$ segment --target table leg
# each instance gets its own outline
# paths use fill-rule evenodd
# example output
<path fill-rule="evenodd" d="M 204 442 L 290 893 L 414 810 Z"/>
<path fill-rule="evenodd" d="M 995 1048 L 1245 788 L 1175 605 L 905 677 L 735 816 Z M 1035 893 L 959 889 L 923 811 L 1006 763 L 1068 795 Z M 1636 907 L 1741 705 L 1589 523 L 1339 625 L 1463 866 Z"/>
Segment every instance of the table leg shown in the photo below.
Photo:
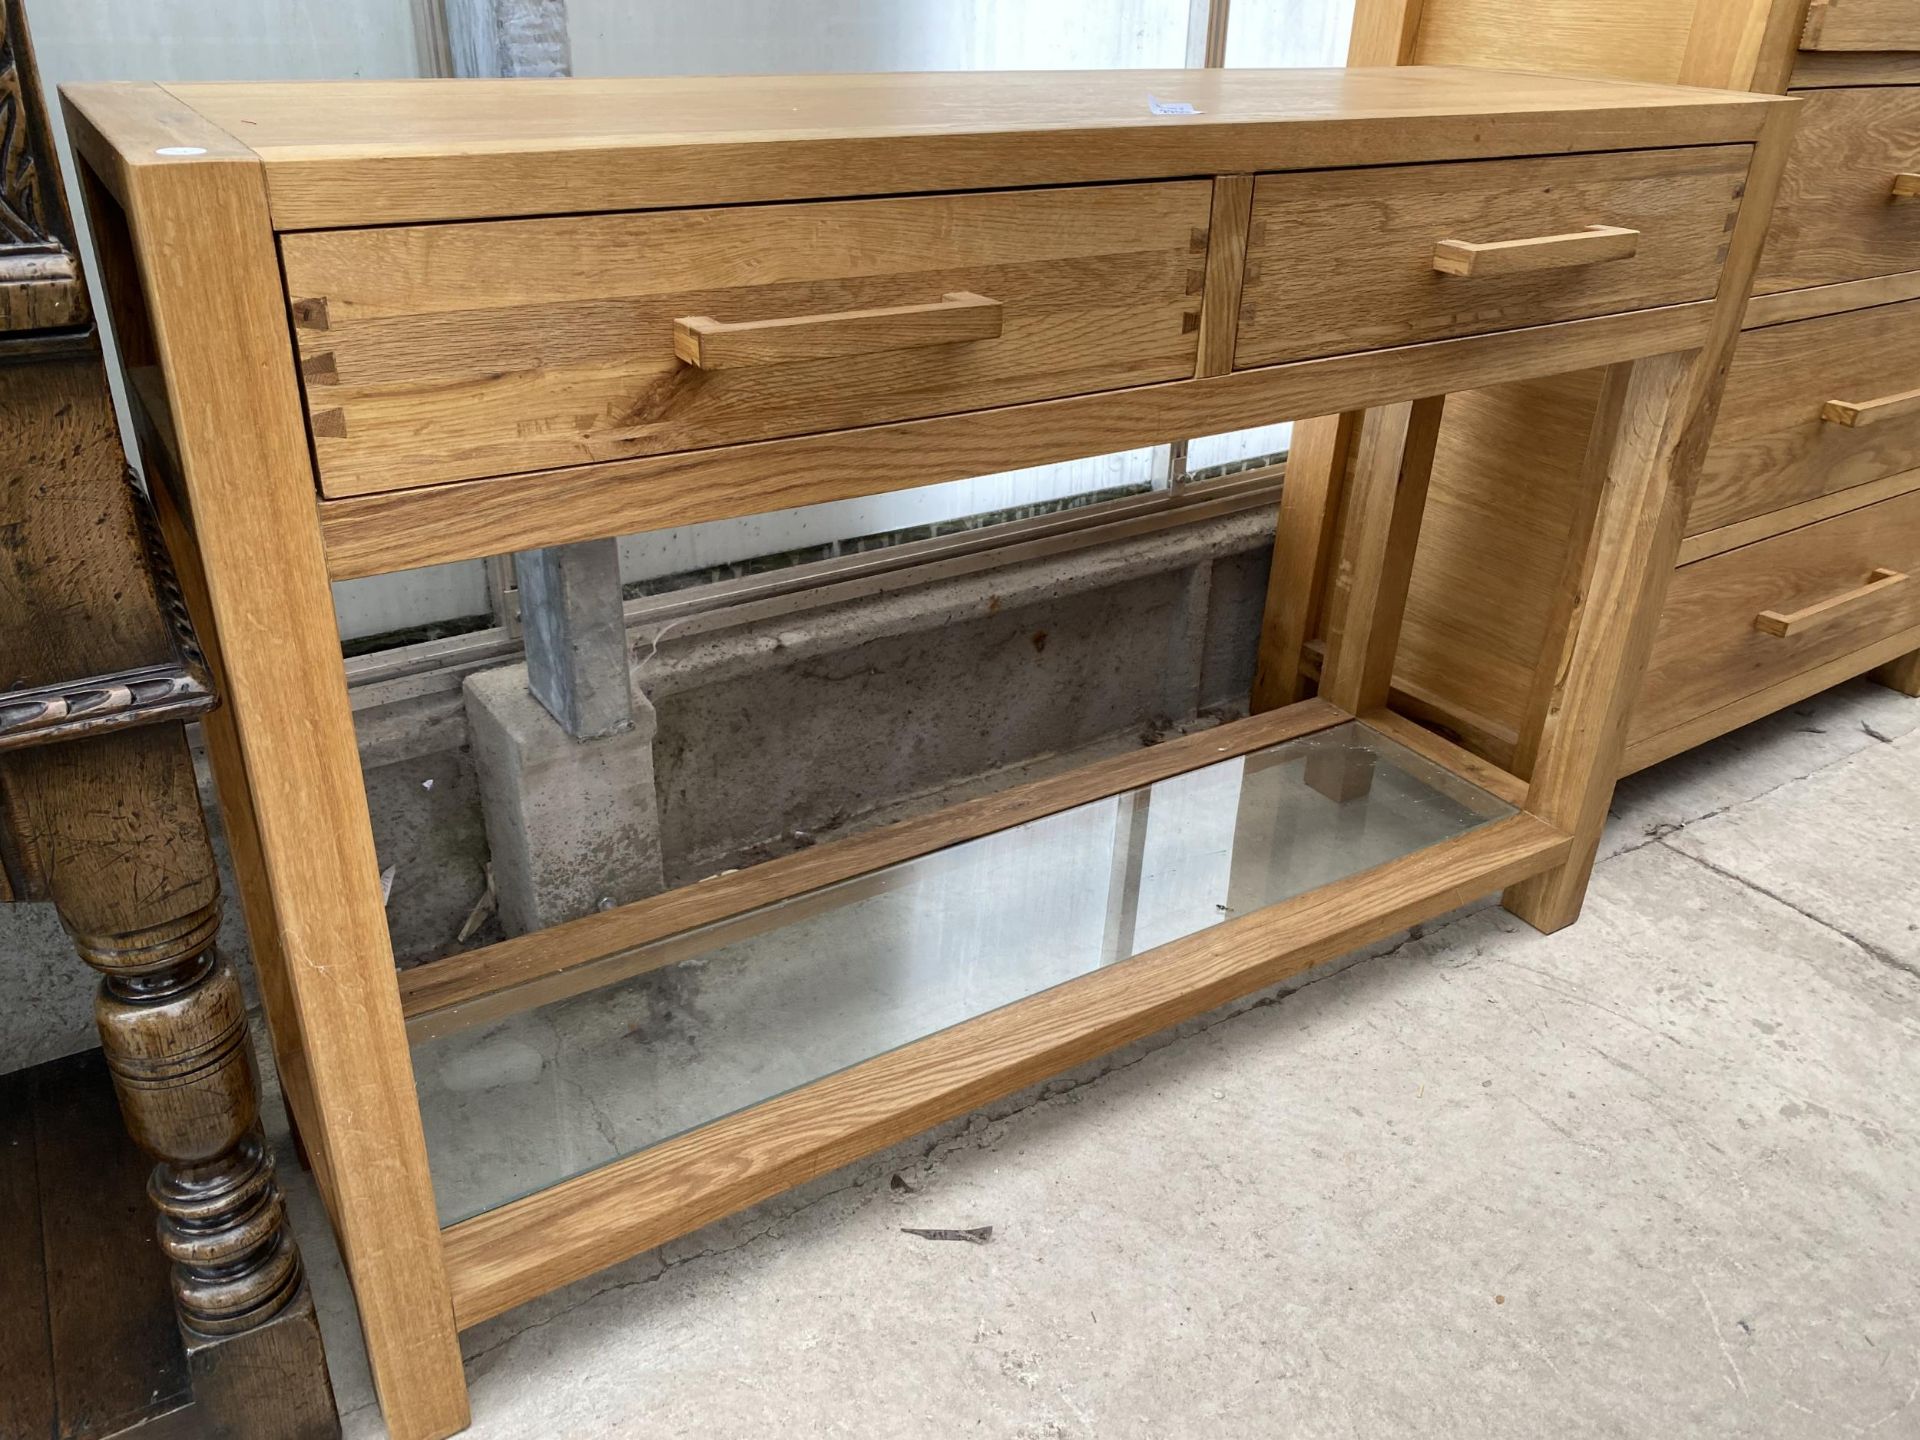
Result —
<path fill-rule="evenodd" d="M 1444 395 L 1379 407 L 1365 412 L 1358 429 L 1351 476 L 1347 484 L 1336 561 L 1329 578 L 1326 616 L 1326 653 L 1319 695 L 1354 716 L 1386 706 L 1445 402 Z"/>
<path fill-rule="evenodd" d="M 1356 411 L 1296 421 L 1286 464 L 1250 707 L 1252 713 L 1261 713 L 1305 699 L 1313 690 L 1300 673 L 1305 648 L 1318 632 L 1351 455 L 1363 412 Z"/>
<path fill-rule="evenodd" d="M 165 380 L 188 525 L 204 583 L 196 627 L 222 659 L 219 677 L 236 751 L 222 767 L 223 800 L 248 814 L 279 940 L 258 957 L 275 972 L 263 983 L 291 1003 L 312 1097 L 307 1138 L 327 1173 L 326 1198 L 354 1288 L 382 1412 L 395 1440 L 438 1440 L 467 1426 L 467 1395 L 316 511 L 314 481 L 289 335 L 262 167 L 253 154 L 182 107 L 154 129 L 153 160 L 90 174 L 85 185 L 125 365 L 157 362 Z M 126 294 L 126 277 L 138 274 L 141 294 Z M 184 150 L 195 163 L 169 163 Z"/>
<path fill-rule="evenodd" d="M 1754 149 L 1743 201 L 1731 235 L 1712 324 L 1701 349 L 1639 359 L 1607 376 L 1586 463 L 1589 482 L 1600 487 L 1581 550 L 1553 616 L 1560 632 L 1550 636 L 1519 748 L 1521 761 L 1532 760 L 1527 810 L 1566 830 L 1574 839 L 1574 852 L 1563 866 L 1509 888 L 1503 900 L 1509 910 L 1545 932 L 1560 929 L 1578 917 L 1625 748 L 1625 725 L 1637 694 L 1679 548 L 1692 486 L 1709 440 L 1789 148 L 1795 112 L 1784 105 L 1769 114 Z"/>
<path fill-rule="evenodd" d="M 1536 687 L 1538 710 L 1520 744 L 1532 763 L 1527 810 L 1574 836 L 1575 851 L 1563 865 L 1508 889 L 1505 907 L 1540 930 L 1551 932 L 1571 923 L 1579 914 L 1624 749 L 1626 726 L 1657 623 L 1684 522 L 1687 473 L 1681 450 L 1698 352 L 1680 352 L 1614 366 L 1605 383 L 1587 465 L 1599 496 L 1584 545 L 1570 566 L 1555 613 L 1562 618 L 1559 641 L 1540 660 L 1549 677 Z"/>
<path fill-rule="evenodd" d="M 1907 696 L 1920 697 L 1920 651 L 1915 651 L 1882 666 L 1872 672 L 1872 679 Z"/>

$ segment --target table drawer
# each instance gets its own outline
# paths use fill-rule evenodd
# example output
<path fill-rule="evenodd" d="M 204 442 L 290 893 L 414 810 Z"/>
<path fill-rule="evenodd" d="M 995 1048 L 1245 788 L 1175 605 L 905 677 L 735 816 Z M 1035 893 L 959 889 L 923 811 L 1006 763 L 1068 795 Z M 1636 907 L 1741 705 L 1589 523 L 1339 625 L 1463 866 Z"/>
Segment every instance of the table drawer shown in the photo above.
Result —
<path fill-rule="evenodd" d="M 1748 164 L 1748 146 L 1710 147 L 1259 176 L 1256 182 L 1234 364 L 1247 367 L 1711 298 Z M 1436 270 L 1436 247 L 1445 240 L 1471 246 L 1574 234 L 1598 225 L 1637 231 L 1631 243 L 1575 241 L 1478 253 L 1452 246 L 1445 262 L 1472 274 Z"/>
<path fill-rule="evenodd" d="M 1800 44 L 1802 50 L 1825 51 L 1920 51 L 1920 7 L 1911 0 L 1811 0 Z"/>
<path fill-rule="evenodd" d="M 1728 376 L 1714 436 L 1689 510 L 1688 533 L 1699 533 L 1920 466 L 1920 300 L 1749 330 L 1741 336 Z"/>
<path fill-rule="evenodd" d="M 1797 91 L 1802 107 L 1754 287 L 1761 294 L 1920 269 L 1920 196 L 1896 195 L 1898 177 L 1920 175 L 1920 87 L 1885 86 Z"/>
<path fill-rule="evenodd" d="M 1630 742 L 1648 738 L 1920 623 L 1920 490 L 1685 565 L 1675 572 L 1631 727 Z"/>
<path fill-rule="evenodd" d="M 1188 181 L 299 233 L 282 237 L 282 255 L 322 491 L 332 497 L 861 425 L 1184 378 L 1193 374 L 1212 185 Z"/>

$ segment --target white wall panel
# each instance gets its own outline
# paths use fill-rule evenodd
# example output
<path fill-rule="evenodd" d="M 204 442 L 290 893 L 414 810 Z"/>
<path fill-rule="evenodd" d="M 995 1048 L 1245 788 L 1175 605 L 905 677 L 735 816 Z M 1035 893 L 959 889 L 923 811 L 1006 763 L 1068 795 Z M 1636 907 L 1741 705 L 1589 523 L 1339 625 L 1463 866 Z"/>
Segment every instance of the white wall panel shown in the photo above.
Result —
<path fill-rule="evenodd" d="M 1337 67 L 1345 64 L 1355 0 L 1233 0 L 1230 10 L 1225 63 L 1230 67 Z"/>
<path fill-rule="evenodd" d="M 490 605 L 484 560 L 433 566 L 333 584 L 333 602 L 342 640 L 355 640 L 439 621 L 489 615 Z"/>
<path fill-rule="evenodd" d="M 621 541 L 621 576 L 628 583 L 884 532 L 929 524 L 1123 486 L 1165 483 L 1166 447 L 1153 447 L 772 513 L 629 536 Z"/>
<path fill-rule="evenodd" d="M 1194 472 L 1218 465 L 1282 453 L 1288 448 L 1292 427 L 1290 421 L 1197 438 L 1189 442 L 1187 462 L 1188 472 Z"/>
<path fill-rule="evenodd" d="M 1176 67 L 1183 63 L 1188 22 L 1188 0 L 652 0 L 568 0 L 574 68 L 576 75 L 743 74 L 980 69 L 1040 69 Z"/>
<path fill-rule="evenodd" d="M 157 81 L 408 77 L 417 74 L 409 0 L 214 0 L 55 0 L 31 5 L 29 16 L 44 78 L 52 85 L 72 80 L 128 79 Z"/>

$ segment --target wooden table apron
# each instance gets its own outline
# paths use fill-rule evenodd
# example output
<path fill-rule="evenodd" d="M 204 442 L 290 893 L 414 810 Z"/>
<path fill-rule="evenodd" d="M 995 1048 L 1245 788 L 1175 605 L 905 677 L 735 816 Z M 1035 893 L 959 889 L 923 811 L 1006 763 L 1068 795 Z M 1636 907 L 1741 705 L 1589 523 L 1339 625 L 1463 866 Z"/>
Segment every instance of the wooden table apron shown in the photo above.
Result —
<path fill-rule="evenodd" d="M 1638 678 L 1778 176 L 1793 107 L 1782 101 L 1624 84 L 1418 68 L 1376 72 L 1118 72 L 1101 75 L 821 77 L 781 80 L 71 88 L 67 108 L 148 467 L 227 706 L 208 733 L 283 1074 L 352 1275 L 381 1404 L 396 1437 L 446 1436 L 469 1418 L 456 1330 L 1052 1072 L 1502 885 L 1512 909 L 1545 930 L 1576 917 L 1620 756 L 1623 707 Z M 1296 416 L 1333 416 L 1355 459 L 1331 495 L 1284 495 L 1261 673 L 1298 675 L 1301 644 L 1325 621 L 1318 697 L 1268 691 L 1247 722 L 428 966 L 396 984 L 328 581 L 864 494 Z M 1187 250 L 1191 373 L 1100 391 L 629 454 L 451 479 L 432 473 L 316 498 L 316 450 L 336 431 L 304 402 L 292 334 L 316 321 L 284 288 L 282 236 L 328 229 L 1168 179 L 1209 186 Z M 574 962 L 680 929 L 1352 717 L 1520 807 L 1511 818 L 1089 975 L 445 1230 L 437 1222 L 408 1048 L 408 1025 L 530 979 L 560 984 Z M 1616 152 L 1584 169 L 1687 224 L 1705 212 L 1627 152 L 1687 151 L 1684 185 L 1711 188 L 1724 147 L 1751 147 L 1729 173 L 1723 242 L 1693 261 L 1648 229 L 1646 284 L 1674 291 L 1662 304 L 1551 312 L 1554 287 L 1513 282 L 1488 323 L 1411 320 L 1403 343 L 1332 341 L 1313 357 L 1234 366 L 1248 311 L 1263 308 L 1299 221 L 1259 228 L 1289 192 L 1264 188 L 1280 156 L 1327 200 L 1420 188 L 1427 165 Z M 1578 553 L 1539 673 L 1524 775 L 1500 772 L 1389 709 L 1391 667 L 1445 392 L 1596 366 L 1606 371 Z M 887 343 L 993 343 L 1005 306 L 971 292 L 892 310 L 840 305 L 801 345 Z M 1450 234 L 1442 285 L 1473 286 L 1472 270 L 1561 264 L 1617 265 L 1633 249 L 1614 229 L 1580 240 Z M 709 320 L 683 326 L 680 364 L 725 365 L 788 357 L 794 336 Z M 1200 117 L 1146 116 L 1145 92 L 1192 101 Z M 1293 242 L 1358 247 L 1370 229 Z M 1354 325 L 1379 323 L 1353 294 Z"/>

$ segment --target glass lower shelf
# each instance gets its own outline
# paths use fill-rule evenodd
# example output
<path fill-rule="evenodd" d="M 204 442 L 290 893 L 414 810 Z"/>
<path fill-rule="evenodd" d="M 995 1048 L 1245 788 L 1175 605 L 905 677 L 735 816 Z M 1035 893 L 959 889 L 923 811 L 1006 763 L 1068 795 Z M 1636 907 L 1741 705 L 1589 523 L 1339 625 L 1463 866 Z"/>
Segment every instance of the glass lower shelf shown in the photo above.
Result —
<path fill-rule="evenodd" d="M 1401 857 L 1514 813 L 1512 807 L 1355 721 L 946 848 L 688 935 L 607 958 L 608 983 L 419 1042 L 413 1057 L 441 1223 L 468 1218 L 916 1040 L 1181 937 Z"/>

